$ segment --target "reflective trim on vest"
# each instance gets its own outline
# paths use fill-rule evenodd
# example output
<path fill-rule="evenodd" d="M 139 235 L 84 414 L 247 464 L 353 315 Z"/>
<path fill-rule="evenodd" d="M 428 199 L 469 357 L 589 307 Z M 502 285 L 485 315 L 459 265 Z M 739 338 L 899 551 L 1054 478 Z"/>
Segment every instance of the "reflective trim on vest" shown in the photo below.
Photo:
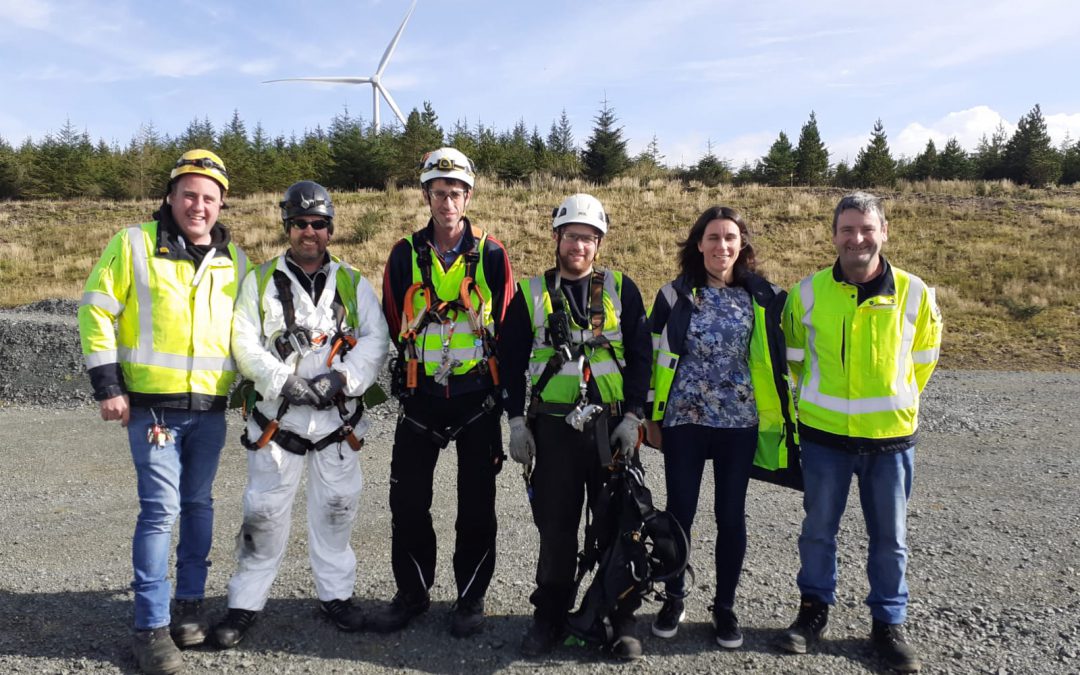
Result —
<path fill-rule="evenodd" d="M 930 364 L 934 363 L 939 359 L 940 353 L 940 348 L 933 348 L 935 349 L 915 351 L 912 354 L 913 362 L 919 364 Z"/>
<path fill-rule="evenodd" d="M 232 358 L 183 356 L 152 351 L 145 352 L 138 348 L 133 349 L 120 347 L 117 352 L 124 362 L 150 366 L 154 366 L 178 370 L 185 370 L 232 371 L 236 369 Z"/>
<path fill-rule="evenodd" d="M 106 351 L 96 352 L 84 355 L 84 365 L 87 370 L 100 366 L 113 364 L 117 363 L 117 350 L 108 350 Z"/>
<path fill-rule="evenodd" d="M 905 410 L 916 406 L 918 401 L 917 383 L 913 377 L 909 380 L 905 377 L 907 373 L 906 362 L 911 352 L 919 306 L 924 290 L 923 282 L 910 276 L 904 313 L 901 340 L 897 350 L 896 376 L 892 386 L 897 395 L 858 399 L 847 399 L 825 394 L 820 391 L 821 377 L 817 347 L 817 330 L 811 319 L 815 301 L 813 282 L 815 274 L 801 281 L 799 291 L 804 313 L 800 319 L 807 328 L 807 343 L 809 358 L 806 378 L 800 390 L 800 400 L 817 405 L 828 411 L 849 415 Z"/>
<path fill-rule="evenodd" d="M 98 307 L 114 316 L 118 315 L 124 310 L 124 305 L 116 299 L 106 294 L 92 291 L 83 293 L 80 301 L 80 305 L 88 305 Z"/>
<path fill-rule="evenodd" d="M 786 348 L 786 359 L 789 361 L 800 362 L 804 360 L 805 356 L 805 350 L 800 348 L 792 348 L 788 347 L 790 348 Z"/>

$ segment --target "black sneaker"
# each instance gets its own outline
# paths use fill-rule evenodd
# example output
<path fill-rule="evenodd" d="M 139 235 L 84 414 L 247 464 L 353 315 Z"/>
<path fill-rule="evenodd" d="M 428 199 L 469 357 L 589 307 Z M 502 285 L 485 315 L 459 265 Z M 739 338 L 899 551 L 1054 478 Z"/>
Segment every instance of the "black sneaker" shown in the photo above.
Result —
<path fill-rule="evenodd" d="M 564 631 L 561 625 L 543 617 L 534 617 L 533 622 L 523 638 L 519 650 L 524 657 L 536 657 L 551 652 L 563 638 Z"/>
<path fill-rule="evenodd" d="M 181 653 L 172 638 L 168 626 L 154 629 L 137 631 L 133 634 L 132 643 L 133 654 L 141 671 L 148 675 L 172 675 L 180 672 L 183 668 L 183 661 Z"/>
<path fill-rule="evenodd" d="M 888 667 L 895 671 L 906 673 L 919 672 L 921 668 L 921 662 L 915 650 L 906 640 L 903 624 L 890 624 L 874 619 L 870 638 L 872 646 Z"/>
<path fill-rule="evenodd" d="M 613 626 L 615 633 L 615 638 L 609 647 L 611 655 L 621 660 L 635 660 L 643 658 L 643 649 L 640 641 L 636 634 L 636 619 L 632 614 L 631 616 L 613 617 Z"/>
<path fill-rule="evenodd" d="M 829 605 L 810 596 L 802 596 L 799 612 L 795 621 L 781 636 L 777 643 L 778 648 L 791 653 L 802 654 L 806 653 L 808 648 L 825 634 L 828 620 Z"/>
<path fill-rule="evenodd" d="M 736 649 L 742 646 L 744 639 L 738 624 L 738 620 L 733 610 L 714 606 L 710 608 L 716 643 L 726 649 Z"/>
<path fill-rule="evenodd" d="M 370 617 L 367 623 L 367 628 L 372 631 L 380 633 L 389 633 L 398 631 L 404 628 L 412 619 L 428 610 L 430 606 L 430 596 L 426 593 L 415 596 L 409 596 L 402 592 L 398 592 L 389 604 Z"/>
<path fill-rule="evenodd" d="M 255 622 L 257 617 L 257 611 L 229 608 L 224 619 L 213 628 L 214 641 L 219 648 L 226 649 L 233 648 L 242 641 L 248 631 Z"/>
<path fill-rule="evenodd" d="M 338 599 L 320 602 L 321 612 L 340 630 L 346 632 L 356 632 L 362 630 L 365 625 L 365 618 L 360 608 L 354 605 L 351 598 L 342 600 Z"/>
<path fill-rule="evenodd" d="M 170 627 L 170 634 L 177 646 L 183 648 L 201 645 L 205 642 L 209 629 L 209 624 L 203 614 L 203 602 L 200 598 L 193 600 L 176 600 L 173 607 Z"/>
<path fill-rule="evenodd" d="M 676 636 L 679 625 L 685 618 L 685 607 L 683 598 L 668 598 L 664 602 L 651 627 L 652 634 L 660 638 L 669 639 Z"/>
<path fill-rule="evenodd" d="M 484 610 L 485 606 L 484 597 L 476 599 L 459 599 L 456 604 L 452 613 L 450 633 L 454 638 L 464 638 L 475 634 L 481 631 L 485 620 Z"/>

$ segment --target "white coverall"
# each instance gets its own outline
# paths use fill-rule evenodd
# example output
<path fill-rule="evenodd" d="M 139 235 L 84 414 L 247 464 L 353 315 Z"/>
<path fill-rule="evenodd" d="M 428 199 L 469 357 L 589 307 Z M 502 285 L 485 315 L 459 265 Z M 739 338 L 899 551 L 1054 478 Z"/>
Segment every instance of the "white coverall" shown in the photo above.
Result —
<path fill-rule="evenodd" d="M 302 456 L 290 453 L 272 441 L 259 450 L 248 451 L 248 482 L 243 499 L 243 524 L 237 539 L 237 569 L 228 585 L 228 608 L 262 611 L 286 548 L 290 529 L 292 505 L 306 462 L 309 466 L 308 497 L 308 549 L 319 601 L 351 598 L 356 580 L 356 556 L 349 542 L 363 483 L 358 454 L 345 441 Z M 325 333 L 326 339 L 300 360 L 295 352 L 283 363 L 273 346 L 273 337 L 285 330 L 284 312 L 272 277 L 266 285 L 263 300 L 263 327 L 259 327 L 258 274 L 250 274 L 245 280 L 235 308 L 232 341 L 233 356 L 240 372 L 252 381 L 263 398 L 256 406 L 267 419 L 275 419 L 281 402 L 280 392 L 289 374 L 309 379 L 329 371 L 326 362 L 336 328 L 333 308 L 338 262 L 329 263 L 326 286 L 315 304 L 280 256 L 276 267 L 288 275 L 292 283 L 296 325 L 308 329 L 315 343 Z M 387 358 L 389 337 L 379 302 L 368 280 L 358 275 L 356 294 L 358 326 L 352 333 L 358 342 L 343 359 L 335 356 L 331 367 L 346 376 L 345 395 L 358 398 L 374 383 Z M 280 421 L 280 427 L 315 442 L 336 431 L 343 423 L 339 410 L 292 405 Z M 262 433 L 252 415 L 247 422 L 247 439 L 256 440 Z M 370 424 L 365 415 L 357 425 L 354 434 L 361 439 Z M 357 402 L 349 400 L 347 411 L 351 416 Z"/>

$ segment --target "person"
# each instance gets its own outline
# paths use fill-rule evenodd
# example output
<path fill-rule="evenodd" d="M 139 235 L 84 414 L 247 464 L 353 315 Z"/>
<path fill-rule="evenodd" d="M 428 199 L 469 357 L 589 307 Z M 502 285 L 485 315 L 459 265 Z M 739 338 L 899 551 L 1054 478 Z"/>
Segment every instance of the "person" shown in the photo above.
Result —
<path fill-rule="evenodd" d="M 649 383 L 651 344 L 640 292 L 628 275 L 593 266 L 610 222 L 601 202 L 589 194 L 575 194 L 567 197 L 553 213 L 552 229 L 556 250 L 556 266 L 543 274 L 521 282 L 509 308 L 498 348 L 505 375 L 505 407 L 509 418 L 511 458 L 527 467 L 531 467 L 531 508 L 540 539 L 535 589 L 530 598 L 535 608 L 533 621 L 519 648 L 526 657 L 550 652 L 563 636 L 568 612 L 576 601 L 575 570 L 583 496 L 588 495 L 590 508 L 604 481 L 613 450 L 633 462 Z M 641 658 L 642 646 L 635 633 L 635 613 L 641 598 L 634 594 L 618 604 L 610 618 L 615 636 L 607 647 L 614 656 L 625 659 Z M 526 374 L 530 375 L 532 395 L 527 418 L 525 408 Z"/>
<path fill-rule="evenodd" d="M 781 322 L 786 293 L 756 273 L 756 257 L 747 224 L 738 211 L 726 206 L 711 206 L 700 215 L 679 247 L 679 276 L 658 292 L 649 318 L 654 347 L 652 403 L 649 440 L 663 449 L 668 509 L 689 535 L 694 520 L 705 463 L 712 460 L 714 488 L 716 588 L 711 610 L 715 641 L 722 647 L 736 650 L 744 641 L 733 606 L 747 546 L 745 504 L 750 474 L 755 464 L 766 471 L 798 473 L 795 420 Z M 666 598 L 651 627 L 654 636 L 673 639 L 685 614 L 685 574 L 666 584 Z"/>
<path fill-rule="evenodd" d="M 145 673 L 173 673 L 183 667 L 179 648 L 202 644 L 208 629 L 202 612 L 214 516 L 212 488 L 226 431 L 225 408 L 235 373 L 230 351 L 233 303 L 250 264 L 225 227 L 217 221 L 230 182 L 224 163 L 214 152 L 197 148 L 183 153 L 172 169 L 163 202 L 151 221 L 123 229 L 113 236 L 88 277 L 78 312 L 82 351 L 102 420 L 118 420 L 127 430 L 140 504 L 132 545 L 134 608 L 133 653 Z M 169 556 L 173 525 L 179 516 L 180 524 L 176 560 L 175 606 L 170 610 Z"/>
<path fill-rule="evenodd" d="M 370 629 L 382 633 L 398 631 L 429 608 L 436 563 L 436 537 L 431 516 L 434 470 L 441 452 L 453 441 L 457 451 L 457 500 L 456 541 L 453 562 L 457 593 L 451 617 L 450 634 L 461 639 L 483 630 L 485 597 L 496 563 L 495 479 L 504 459 L 497 397 L 498 371 L 493 345 L 512 291 L 512 271 L 507 253 L 501 242 L 473 225 L 466 215 L 473 193 L 476 173 L 471 161 L 457 149 L 444 147 L 423 155 L 419 182 L 431 217 L 425 227 L 395 243 L 383 272 L 383 311 L 399 353 L 392 363 L 395 391 L 401 403 L 392 452 L 389 501 L 392 519 L 392 567 L 397 590 L 391 602 L 371 617 Z"/>
<path fill-rule="evenodd" d="M 241 442 L 248 448 L 248 481 L 243 498 L 243 521 L 237 541 L 237 568 L 228 585 L 228 612 L 212 631 L 220 648 L 233 648 L 243 639 L 264 607 L 287 547 L 294 499 L 304 471 L 308 466 L 307 502 L 308 549 L 320 610 L 342 631 L 361 630 L 364 616 L 352 602 L 357 562 L 350 540 L 362 485 L 359 451 L 368 424 L 360 396 L 373 385 L 387 358 L 389 338 L 372 285 L 352 268 L 327 252 L 334 230 L 334 207 L 327 189 L 312 181 L 300 181 L 287 188 L 279 207 L 289 249 L 263 265 L 243 285 L 234 315 L 232 346 L 239 369 L 262 398 L 252 407 Z"/>
<path fill-rule="evenodd" d="M 803 524 L 799 539 L 800 569 L 796 580 L 802 598 L 797 617 L 781 638 L 778 646 L 791 653 L 804 653 L 825 632 L 830 606 L 836 603 L 837 535 L 853 475 L 858 479 L 860 500 L 868 537 L 867 573 L 870 590 L 866 600 L 872 616 L 871 645 L 892 670 L 918 672 L 922 663 L 903 631 L 908 605 L 906 526 L 907 505 L 912 489 L 920 396 L 938 360 L 943 322 L 932 290 L 918 277 L 893 266 L 881 252 L 890 232 L 881 199 L 870 194 L 859 191 L 842 197 L 835 209 L 832 226 L 836 263 L 801 280 L 790 292 L 783 317 L 790 368 L 797 381 L 799 426 L 805 483 Z"/>

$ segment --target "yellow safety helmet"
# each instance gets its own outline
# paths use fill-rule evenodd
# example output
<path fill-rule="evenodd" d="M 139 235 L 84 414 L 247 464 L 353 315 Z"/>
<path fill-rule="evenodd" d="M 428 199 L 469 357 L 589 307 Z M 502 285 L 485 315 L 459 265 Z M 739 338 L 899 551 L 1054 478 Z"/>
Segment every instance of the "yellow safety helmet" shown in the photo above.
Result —
<path fill-rule="evenodd" d="M 207 176 L 218 182 L 226 193 L 229 187 L 229 180 L 226 168 L 220 157 L 211 151 L 203 149 L 188 150 L 179 158 L 170 174 L 170 182 L 184 174 L 193 173 Z"/>

